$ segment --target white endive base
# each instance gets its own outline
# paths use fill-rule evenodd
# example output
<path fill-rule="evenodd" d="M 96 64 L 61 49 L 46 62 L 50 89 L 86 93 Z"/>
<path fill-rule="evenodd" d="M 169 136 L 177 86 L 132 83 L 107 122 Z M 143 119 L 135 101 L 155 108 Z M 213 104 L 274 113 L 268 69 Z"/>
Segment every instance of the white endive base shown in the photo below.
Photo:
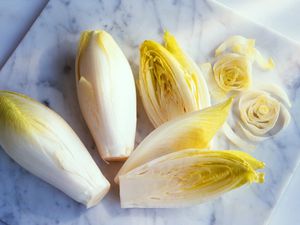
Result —
<path fill-rule="evenodd" d="M 98 204 L 105 195 L 106 195 L 110 188 L 110 184 L 108 182 L 107 184 L 104 189 L 103 187 L 100 192 L 99 189 L 97 191 L 99 192 L 93 196 L 95 197 L 91 199 L 89 200 L 91 201 L 87 202 L 86 207 L 89 208 L 90 208 Z"/>

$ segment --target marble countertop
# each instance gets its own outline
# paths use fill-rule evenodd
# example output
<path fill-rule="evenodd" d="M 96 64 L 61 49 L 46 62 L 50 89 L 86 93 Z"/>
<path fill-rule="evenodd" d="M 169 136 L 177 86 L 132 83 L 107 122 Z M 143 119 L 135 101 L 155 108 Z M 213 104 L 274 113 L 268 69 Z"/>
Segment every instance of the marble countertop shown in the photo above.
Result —
<path fill-rule="evenodd" d="M 278 1 L 265 0 L 257 1 L 219 0 L 223 3 L 231 7 L 251 19 L 268 26 L 280 32 L 290 38 L 300 42 L 300 28 L 300 17 L 297 12 L 300 7 L 300 2 L 295 0 L 289 0 L 285 1 L 284 5 Z M 47 2 L 48 1 L 29 0 L 25 3 L 21 0 L 13 0 L 9 1 L 0 1 L 0 8 L 3 13 L 0 14 L 0 27 L 2 34 L 0 37 L 0 43 L 5 43 L 0 46 L 0 66 L 2 66 L 21 40 L 24 35 Z M 286 224 L 299 224 L 300 216 L 297 212 L 300 211 L 299 195 L 297 190 L 300 184 L 300 168 L 298 168 L 294 176 L 285 193 L 279 203 L 275 212 L 272 216 L 269 224 L 273 225 Z M 268 7 L 270 3 L 273 7 Z M 286 18 L 287 12 L 289 16 Z M 13 20 L 13 27 L 11 24 Z M 1 216 L 0 218 L 0 225 L 1 223 Z"/>

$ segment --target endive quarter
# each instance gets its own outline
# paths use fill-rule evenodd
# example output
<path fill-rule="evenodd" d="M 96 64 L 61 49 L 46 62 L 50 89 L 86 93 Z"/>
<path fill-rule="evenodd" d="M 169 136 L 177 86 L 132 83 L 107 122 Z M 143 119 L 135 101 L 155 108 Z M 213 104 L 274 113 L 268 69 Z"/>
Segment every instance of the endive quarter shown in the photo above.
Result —
<path fill-rule="evenodd" d="M 194 62 L 181 50 L 174 37 L 167 33 L 165 35 L 165 40 L 166 48 L 154 41 L 146 41 L 141 45 L 140 54 L 139 90 L 144 107 L 148 116 L 155 127 L 157 127 L 163 123 L 187 112 L 190 112 L 210 106 L 210 99 L 208 89 L 200 70 Z"/>
<path fill-rule="evenodd" d="M 256 171 L 256 170 L 264 167 L 264 163 L 259 161 L 245 153 L 231 150 L 227 151 L 208 151 L 196 149 L 188 149 L 168 154 L 147 163 L 138 167 L 124 175 L 120 176 L 120 195 L 122 208 L 160 208 L 183 207 L 200 203 L 211 199 L 231 190 L 239 187 L 245 184 L 256 182 L 260 183 L 264 182 L 264 174 Z"/>
<path fill-rule="evenodd" d="M 89 207 L 93 206 L 99 202 L 107 192 L 110 186 L 109 182 L 104 177 L 87 150 L 83 144 L 71 128 L 61 117 L 51 110 L 30 98 L 17 93 L 5 91 L 0 91 L 0 143 L 8 155 L 24 168 L 45 181 L 54 186 L 75 200 Z"/>
<path fill-rule="evenodd" d="M 104 31 L 87 31 L 82 33 L 76 60 L 76 79 L 78 96 L 81 110 L 85 120 L 91 132 L 100 154 L 103 159 L 108 161 L 123 160 L 127 158 L 133 149 L 135 136 L 136 124 L 136 95 L 133 75 L 128 61 L 119 47 L 110 35 Z"/>
<path fill-rule="evenodd" d="M 153 159 L 166 154 L 188 148 L 201 148 L 203 149 L 208 148 L 211 140 L 226 120 L 231 107 L 232 99 L 230 99 L 220 104 L 198 111 L 186 114 L 167 122 L 156 129 L 145 138 L 132 153 L 120 170 L 115 178 L 115 182 L 118 182 L 118 177 L 139 166 Z"/>

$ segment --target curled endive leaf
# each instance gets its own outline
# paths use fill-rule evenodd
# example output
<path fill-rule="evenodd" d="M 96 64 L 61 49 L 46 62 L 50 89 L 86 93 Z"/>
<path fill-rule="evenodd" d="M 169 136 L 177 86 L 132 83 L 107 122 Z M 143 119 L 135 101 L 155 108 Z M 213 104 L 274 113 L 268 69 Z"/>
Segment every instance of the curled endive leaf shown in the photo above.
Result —
<path fill-rule="evenodd" d="M 205 81 L 202 76 L 200 70 L 194 62 L 181 50 L 174 37 L 167 33 L 165 35 L 166 48 L 154 41 L 146 41 L 141 45 L 140 54 L 139 90 L 144 107 L 149 118 L 153 125 L 157 127 L 163 123 L 187 112 L 190 112 L 204 108 L 210 105 L 209 93 Z"/>
<path fill-rule="evenodd" d="M 275 98 L 271 96 L 268 92 L 257 90 L 253 91 L 249 91 L 243 94 L 240 98 L 238 103 L 238 107 L 240 115 L 241 121 L 240 125 L 245 134 L 249 140 L 254 141 L 261 141 L 277 133 L 282 129 L 288 125 L 290 121 L 290 115 L 286 107 L 280 102 Z"/>
<path fill-rule="evenodd" d="M 270 85 L 266 86 L 262 86 L 260 90 L 250 90 L 242 94 L 237 98 L 237 102 L 235 103 L 233 108 L 236 113 L 233 114 L 236 123 L 231 124 L 225 123 L 223 127 L 224 133 L 230 141 L 239 147 L 245 150 L 253 149 L 255 148 L 255 144 L 277 134 L 289 124 L 290 120 L 290 114 L 288 109 L 291 105 L 291 104 L 287 95 L 281 88 L 275 85 Z M 236 133 L 231 129 L 235 127 Z"/>
<path fill-rule="evenodd" d="M 185 114 L 173 120 L 167 122 L 156 129 L 145 138 L 132 153 L 120 170 L 115 178 L 115 182 L 118 182 L 118 177 L 139 166 L 153 159 L 166 154 L 188 148 L 198 148 L 203 149 L 208 148 L 211 140 L 226 120 L 230 109 L 231 108 L 232 98 L 220 104 L 198 111 Z"/>
<path fill-rule="evenodd" d="M 127 158 L 133 149 L 135 136 L 136 124 L 136 95 L 133 75 L 129 64 L 125 56 L 119 47 L 110 35 L 104 31 L 87 31 L 82 33 L 79 45 L 76 62 L 76 78 L 78 97 L 82 113 L 87 124 L 91 132 L 100 154 L 104 160 L 113 161 L 123 160 Z"/>
<path fill-rule="evenodd" d="M 183 207 L 201 203 L 217 196 L 246 184 L 255 182 L 260 183 L 264 183 L 264 174 L 256 171 L 256 170 L 264 167 L 264 163 L 259 161 L 247 154 L 232 150 L 226 151 L 208 151 L 196 149 L 188 149 L 172 153 L 165 155 L 138 167 L 120 177 L 120 195 L 122 208 L 160 208 Z"/>
<path fill-rule="evenodd" d="M 214 55 L 219 56 L 228 50 L 230 50 L 230 52 L 237 53 L 246 57 L 253 61 L 257 62 L 258 64 L 261 68 L 269 70 L 269 69 L 273 69 L 275 65 L 273 59 L 271 58 L 267 59 L 264 57 L 262 55 L 255 47 L 255 40 L 253 39 L 248 39 L 242 36 L 237 35 L 229 37 L 227 40 L 225 40 L 216 50 Z"/>
<path fill-rule="evenodd" d="M 213 71 L 215 80 L 217 84 L 224 92 L 235 91 L 242 91 L 246 90 L 250 87 L 251 83 L 252 71 L 252 66 L 251 61 L 249 61 L 247 57 L 232 53 L 229 53 L 222 55 L 218 58 L 213 67 Z"/>
<path fill-rule="evenodd" d="M 28 97 L 17 93 L 5 91 L 0 91 L 0 143 L 7 154 L 19 164 L 27 170 L 60 190 L 75 200 L 89 207 L 93 206 L 99 202 L 109 190 L 110 184 L 104 177 L 87 150 L 70 126 L 58 115 L 50 109 Z"/>

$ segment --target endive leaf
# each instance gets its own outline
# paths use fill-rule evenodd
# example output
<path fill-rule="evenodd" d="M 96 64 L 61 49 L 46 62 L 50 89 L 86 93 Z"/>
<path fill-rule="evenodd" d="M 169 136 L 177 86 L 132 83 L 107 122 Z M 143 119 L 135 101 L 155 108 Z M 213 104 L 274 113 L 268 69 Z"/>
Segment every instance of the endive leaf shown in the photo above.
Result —
<path fill-rule="evenodd" d="M 226 40 L 216 49 L 215 53 L 216 57 L 222 54 L 227 50 L 230 49 L 232 53 L 237 53 L 243 55 L 247 57 L 252 61 L 256 61 L 261 68 L 268 70 L 273 69 L 275 65 L 273 59 L 271 58 L 267 59 L 264 57 L 262 55 L 255 47 L 255 40 L 253 39 L 248 39 L 242 36 L 236 35 L 230 37 Z"/>
<path fill-rule="evenodd" d="M 196 149 L 187 149 L 181 151 L 168 154 L 140 166 L 124 175 L 120 176 L 120 195 L 122 208 L 161 208 L 184 207 L 204 202 L 243 185 L 249 183 L 255 182 L 260 183 L 264 182 L 264 174 L 254 171 L 265 166 L 265 165 L 249 155 L 235 151 L 207 151 Z"/>
<path fill-rule="evenodd" d="M 93 206 L 98 203 L 107 192 L 110 185 L 102 174 L 85 147 L 69 125 L 57 114 L 43 105 L 26 96 L 17 93 L 5 91 L 0 91 L 0 143 L 8 155 L 24 168 L 35 175 L 59 189 L 75 200 L 84 204 L 88 207 Z"/>
<path fill-rule="evenodd" d="M 235 114 L 236 124 L 231 124 L 231 126 L 237 128 L 237 132 L 234 132 L 228 123 L 224 123 L 223 130 L 227 138 L 237 146 L 244 150 L 254 149 L 256 147 L 253 145 L 265 140 L 272 136 L 274 136 L 288 125 L 290 121 L 290 114 L 287 107 L 290 107 L 290 101 L 287 95 L 280 87 L 272 85 L 263 85 L 260 90 L 250 90 L 240 95 L 237 104 L 237 116 Z"/>
<path fill-rule="evenodd" d="M 120 170 L 115 178 L 115 182 L 118 182 L 118 176 L 125 174 L 129 171 L 153 159 L 166 154 L 188 148 L 202 148 L 200 149 L 208 148 L 211 140 L 226 120 L 232 103 L 232 97 L 228 100 L 220 104 L 198 111 L 186 114 L 168 122 L 157 128 L 144 139 L 132 153 Z"/>
<path fill-rule="evenodd" d="M 278 100 L 285 99 L 281 101 L 285 101 L 286 97 L 277 97 L 273 96 L 268 92 L 260 90 L 253 90 L 245 93 L 239 98 L 238 107 L 240 115 L 241 122 L 239 123 L 244 133 L 249 140 L 256 142 L 261 141 L 265 139 L 278 133 L 282 129 L 286 127 L 290 121 L 290 116 L 288 111 L 284 105 Z M 280 91 L 276 94 L 279 94 L 284 91 Z M 287 97 L 288 103 L 289 101 Z"/>
<path fill-rule="evenodd" d="M 242 91 L 246 90 L 251 86 L 252 74 L 252 66 L 250 62 L 247 57 L 243 56 L 233 53 L 228 53 L 220 56 L 215 63 L 213 67 L 213 72 L 215 80 L 220 89 L 227 93 L 231 91 Z"/>

